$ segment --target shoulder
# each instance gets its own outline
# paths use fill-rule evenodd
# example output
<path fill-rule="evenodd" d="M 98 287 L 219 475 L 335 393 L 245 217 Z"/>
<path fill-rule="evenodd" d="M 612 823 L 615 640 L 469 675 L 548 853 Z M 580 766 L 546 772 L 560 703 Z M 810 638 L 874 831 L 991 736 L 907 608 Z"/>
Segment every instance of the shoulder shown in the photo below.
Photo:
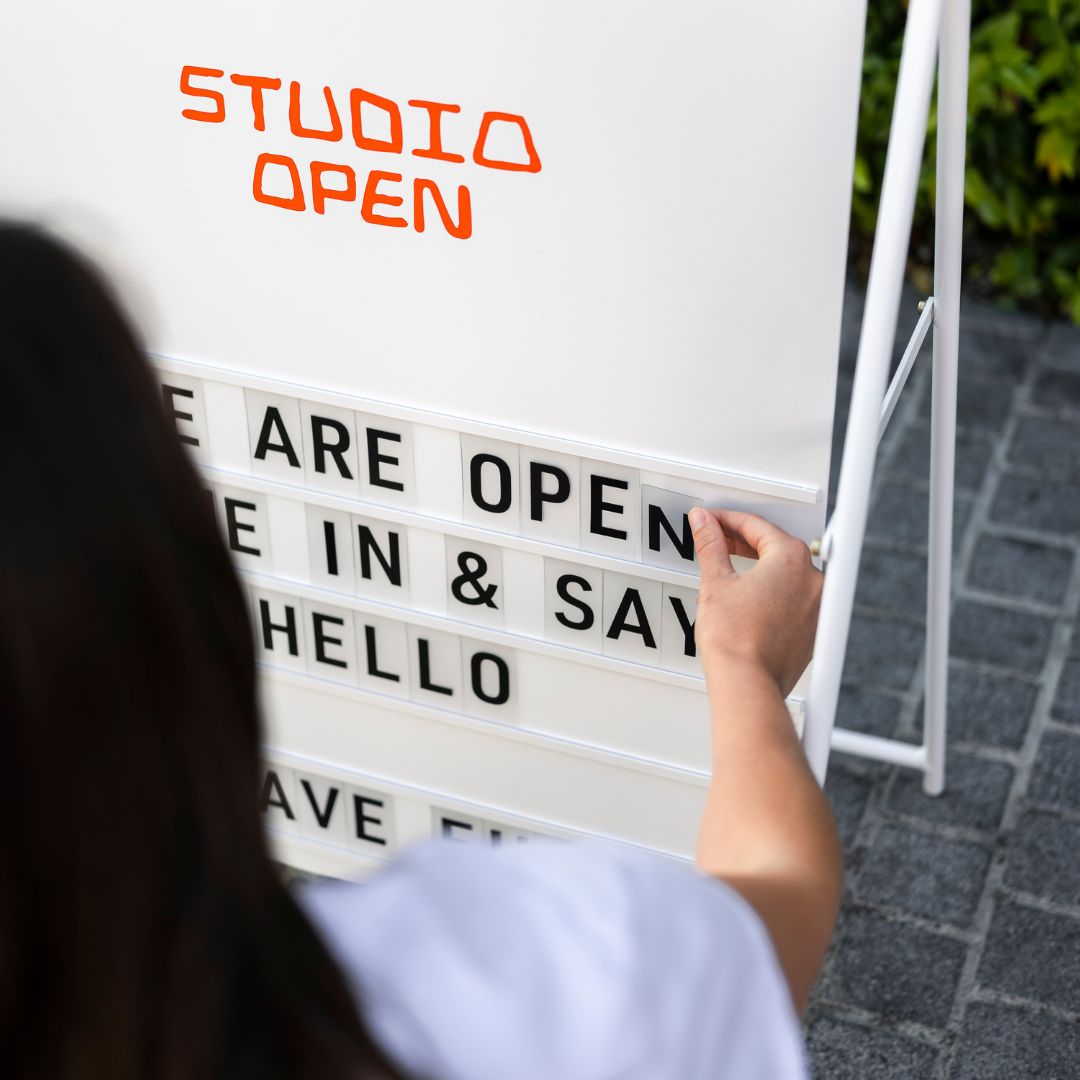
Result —
<path fill-rule="evenodd" d="M 372 1033 L 401 1064 L 421 1073 L 443 1076 L 498 1077 L 699 1077 L 802 1077 L 800 1038 L 791 1005 L 765 932 L 752 911 L 734 892 L 680 864 L 613 845 L 533 843 L 496 850 L 455 843 L 432 843 L 419 847 L 363 885 L 329 884 L 308 887 L 302 903 L 354 984 Z M 773 1047 L 763 1057 L 762 1034 Z"/>

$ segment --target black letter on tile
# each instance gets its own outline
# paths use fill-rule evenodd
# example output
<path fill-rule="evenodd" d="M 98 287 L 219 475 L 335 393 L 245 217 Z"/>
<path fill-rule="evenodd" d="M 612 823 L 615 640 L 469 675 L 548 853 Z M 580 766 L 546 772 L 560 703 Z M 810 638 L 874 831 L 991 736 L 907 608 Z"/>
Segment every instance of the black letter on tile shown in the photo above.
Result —
<path fill-rule="evenodd" d="M 374 553 L 388 580 L 394 585 L 400 587 L 402 583 L 399 538 L 399 533 L 388 532 L 389 552 L 389 559 L 385 556 L 375 540 L 372 531 L 367 525 L 359 524 L 358 529 L 361 569 L 362 577 L 368 580 L 372 579 L 371 553 Z"/>
<path fill-rule="evenodd" d="M 236 517 L 237 508 L 254 512 L 257 510 L 256 504 L 225 496 L 224 501 L 226 522 L 229 546 L 232 550 L 257 556 L 261 556 L 261 550 L 241 544 L 239 538 L 239 531 L 248 531 L 254 533 L 256 529 L 253 525 L 241 522 Z"/>
<path fill-rule="evenodd" d="M 603 487 L 611 487 L 626 490 L 630 487 L 627 481 L 595 475 L 590 475 L 590 532 L 617 539 L 627 539 L 626 530 L 611 529 L 603 525 L 603 512 L 608 511 L 621 514 L 625 511 L 620 505 L 603 501 Z"/>
<path fill-rule="evenodd" d="M 491 513 L 504 513 L 510 508 L 512 500 L 512 479 L 510 467 L 506 461 L 492 454 L 481 453 L 473 456 L 470 463 L 470 491 L 472 499 L 477 506 Z M 499 496 L 496 501 L 490 502 L 485 499 L 482 488 L 483 467 L 487 464 L 494 464 L 499 475 Z"/>
<path fill-rule="evenodd" d="M 335 787 L 329 788 L 325 809 L 320 811 L 314 792 L 308 780 L 302 778 L 300 782 L 306 794 L 308 800 L 317 822 L 321 828 L 326 829 L 329 822 L 340 790 Z"/>
<path fill-rule="evenodd" d="M 593 610 L 585 601 L 570 594 L 569 589 L 570 585 L 577 585 L 585 592 L 592 591 L 592 586 L 588 580 L 578 575 L 570 574 L 561 574 L 556 581 L 556 590 L 560 598 L 578 609 L 581 613 L 581 620 L 575 621 L 562 612 L 555 612 L 555 618 L 564 626 L 571 629 L 586 631 L 594 625 L 595 617 Z"/>
<path fill-rule="evenodd" d="M 264 461 L 269 451 L 284 453 L 290 465 L 296 468 L 300 468 L 300 460 L 293 447 L 283 420 L 278 409 L 273 406 L 267 406 L 261 430 L 257 442 L 255 458 Z M 274 444 L 270 441 L 271 433 L 276 433 L 280 441 Z"/>
<path fill-rule="evenodd" d="M 186 389 L 163 384 L 162 389 L 165 407 L 167 415 L 180 420 L 193 421 L 193 414 L 177 411 L 175 407 L 174 397 L 179 396 L 193 399 L 194 395 L 193 391 Z M 199 440 L 191 436 L 178 432 L 179 439 L 182 443 L 190 445 L 199 445 Z"/>
<path fill-rule="evenodd" d="M 460 830 L 468 832 L 473 831 L 473 826 L 469 823 L 456 820 L 445 816 L 440 816 L 440 830 L 442 837 L 454 839 L 455 830 Z"/>
<path fill-rule="evenodd" d="M 660 529 L 663 528 L 672 544 L 682 559 L 693 562 L 695 556 L 693 536 L 686 513 L 682 514 L 682 536 L 677 535 L 673 527 L 660 507 L 650 504 L 648 508 L 648 546 L 651 551 L 660 551 Z"/>
<path fill-rule="evenodd" d="M 617 640 L 623 631 L 640 634 L 646 646 L 650 648 L 656 648 L 656 641 L 649 623 L 643 602 L 637 589 L 627 588 L 606 635 L 608 638 Z M 638 622 L 634 623 L 626 621 L 632 607 Z"/>
<path fill-rule="evenodd" d="M 335 576 L 339 575 L 336 544 L 336 531 L 333 522 L 324 520 L 324 534 L 327 562 L 327 569 L 329 574 Z"/>
<path fill-rule="evenodd" d="M 312 611 L 312 618 L 316 657 L 317 661 L 342 668 L 348 668 L 347 662 L 329 657 L 325 651 L 325 644 L 341 645 L 343 640 L 324 635 L 323 623 L 333 623 L 343 627 L 344 619 Z"/>
<path fill-rule="evenodd" d="M 315 472 L 326 473 L 325 459 L 327 452 L 333 458 L 342 477 L 346 479 L 354 479 L 343 456 L 351 444 L 351 437 L 348 428 L 338 420 L 311 415 L 311 422 Z M 326 441 L 325 428 L 332 428 L 337 435 L 337 439 L 332 442 Z"/>
<path fill-rule="evenodd" d="M 535 521 L 543 521 L 543 503 L 548 502 L 555 504 L 566 502 L 570 496 L 570 480 L 565 471 L 557 467 L 533 461 L 530 465 L 530 518 Z M 546 493 L 543 488 L 543 479 L 545 475 L 554 477 L 556 481 L 555 491 Z"/>
<path fill-rule="evenodd" d="M 259 598 L 261 624 L 264 648 L 273 651 L 273 631 L 282 631 L 287 635 L 289 655 L 299 656 L 297 631 L 295 616 L 295 609 L 291 606 L 285 606 L 286 624 L 272 624 L 269 603 L 266 599 Z"/>
<path fill-rule="evenodd" d="M 384 801 L 354 793 L 353 797 L 356 819 L 356 835 L 358 839 L 385 846 L 387 841 L 366 831 L 366 824 L 383 825 L 383 819 L 365 813 L 365 804 L 380 808 L 384 806 Z"/>
<path fill-rule="evenodd" d="M 367 670 L 369 675 L 395 682 L 400 682 L 400 676 L 396 674 L 382 671 L 378 667 L 376 647 L 376 628 L 365 624 L 365 645 L 367 664 Z"/>
<path fill-rule="evenodd" d="M 510 670 L 504 659 L 494 653 L 478 652 L 471 657 L 471 679 L 473 692 L 477 698 L 489 704 L 500 705 L 507 703 L 510 696 Z M 494 694 L 488 694 L 483 688 L 483 665 L 486 661 L 494 664 L 497 672 L 497 685 Z"/>
<path fill-rule="evenodd" d="M 280 808 L 289 820 L 295 820 L 295 816 L 287 799 L 277 773 L 272 770 L 268 770 L 265 775 L 260 801 L 260 811 L 265 813 L 269 807 Z"/>
<path fill-rule="evenodd" d="M 399 465 L 399 458 L 380 453 L 379 440 L 402 442 L 402 436 L 397 433 L 371 429 L 367 429 L 367 450 L 369 473 L 369 480 L 372 485 L 400 491 L 404 491 L 404 484 L 400 482 L 386 479 L 381 476 L 380 465 L 384 463 L 390 465 Z"/>
<path fill-rule="evenodd" d="M 684 634 L 684 654 L 688 657 L 696 657 L 695 629 L 695 622 L 690 620 L 681 599 L 675 596 L 669 596 L 668 598 Z"/>
<path fill-rule="evenodd" d="M 419 655 L 419 681 L 422 689 L 437 693 L 448 695 L 454 694 L 452 688 L 441 686 L 431 682 L 429 647 L 429 641 L 421 638 L 417 639 Z"/>

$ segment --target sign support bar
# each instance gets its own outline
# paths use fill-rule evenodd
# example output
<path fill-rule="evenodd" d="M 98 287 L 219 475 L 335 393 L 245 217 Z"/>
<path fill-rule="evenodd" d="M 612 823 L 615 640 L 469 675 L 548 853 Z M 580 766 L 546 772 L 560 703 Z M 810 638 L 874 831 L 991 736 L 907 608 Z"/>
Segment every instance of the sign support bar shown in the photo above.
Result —
<path fill-rule="evenodd" d="M 937 300 L 934 317 L 930 499 L 928 550 L 927 638 L 924 737 L 928 757 L 923 786 L 929 795 L 942 794 L 945 781 L 945 747 L 950 605 L 961 263 L 970 19 L 970 0 L 947 0 L 943 16 L 939 52 L 937 156 L 934 289 Z"/>
<path fill-rule="evenodd" d="M 944 773 L 956 398 L 970 0 L 912 0 L 904 41 L 854 381 L 835 511 L 820 548 L 829 562 L 818 625 L 819 646 L 807 701 L 804 747 L 818 781 L 824 783 L 830 747 L 922 769 L 926 792 L 939 795 L 944 787 Z M 925 726 L 922 747 L 833 730 L 865 530 L 878 438 L 896 400 L 886 389 L 936 61 L 939 79 L 935 272 L 935 295 L 919 324 L 932 317 L 934 338 Z M 908 351 L 912 362 L 917 348 L 918 326 Z"/>

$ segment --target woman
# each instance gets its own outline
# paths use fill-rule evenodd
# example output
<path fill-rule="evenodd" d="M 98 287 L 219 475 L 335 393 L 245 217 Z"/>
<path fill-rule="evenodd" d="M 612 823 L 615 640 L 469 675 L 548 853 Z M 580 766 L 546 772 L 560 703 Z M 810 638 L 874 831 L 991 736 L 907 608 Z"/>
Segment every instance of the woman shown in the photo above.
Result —
<path fill-rule="evenodd" d="M 599 846 L 529 845 L 505 852 L 436 845 L 421 847 L 367 885 L 314 885 L 298 902 L 281 887 L 256 816 L 259 733 L 252 641 L 244 603 L 203 489 L 160 405 L 157 386 L 127 322 L 90 266 L 39 232 L 0 225 L 0 485 L 6 507 L 0 532 L 0 855 L 0 1046 L 6 1074 L 16 1078 L 373 1077 L 694 1077 L 783 1078 L 803 1075 L 795 1011 L 804 1004 L 831 933 L 840 890 L 840 856 L 828 807 L 807 768 L 782 701 L 810 656 L 820 583 L 804 545 L 753 515 L 700 512 L 693 522 L 703 576 L 697 632 L 713 705 L 715 772 L 697 848 L 700 872 Z M 737 579 L 728 552 L 758 556 L 755 569 Z"/>

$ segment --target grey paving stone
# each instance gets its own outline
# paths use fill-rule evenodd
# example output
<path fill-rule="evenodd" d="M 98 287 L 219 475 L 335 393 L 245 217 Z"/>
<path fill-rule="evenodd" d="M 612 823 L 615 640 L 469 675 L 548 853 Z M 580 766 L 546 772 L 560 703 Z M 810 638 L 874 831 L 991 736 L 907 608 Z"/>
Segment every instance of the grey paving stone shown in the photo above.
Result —
<path fill-rule="evenodd" d="M 971 329 L 961 333 L 959 341 L 959 378 L 962 383 L 969 375 L 977 375 L 1003 378 L 1015 383 L 1020 381 L 1027 365 L 1034 355 L 1034 343 L 1030 337 L 1021 337 L 1006 336 L 998 332 Z"/>
<path fill-rule="evenodd" d="M 999 339 L 1015 339 L 1034 343 L 1044 337 L 1046 326 L 1042 319 L 1029 313 L 1013 310 L 982 300 L 973 299 L 964 294 L 961 301 L 961 343 L 965 335 L 972 333 L 992 334 Z"/>
<path fill-rule="evenodd" d="M 1043 735 L 1031 773 L 1026 797 L 1032 802 L 1060 807 L 1069 810 L 1080 811 L 1080 735 L 1057 731 L 1047 731 Z"/>
<path fill-rule="evenodd" d="M 977 429 L 995 433 L 1001 431 L 1012 409 L 1016 388 L 1013 383 L 979 377 L 968 376 L 959 379 L 957 391 L 957 423 L 959 427 Z M 929 419 L 931 413 L 930 394 L 926 393 L 920 404 L 920 415 L 925 419 Z"/>
<path fill-rule="evenodd" d="M 888 1020 L 908 1020 L 941 1028 L 947 1021 L 966 952 L 962 942 L 889 920 L 875 913 L 853 910 L 847 912 L 836 940 L 829 972 L 823 981 L 823 994 L 831 1000 L 841 1001 L 878 1014 Z"/>
<path fill-rule="evenodd" d="M 1051 366 L 1080 372 L 1080 327 L 1066 322 L 1053 322 L 1039 344 L 1038 353 L 1041 361 Z"/>
<path fill-rule="evenodd" d="M 840 356 L 840 370 L 849 373 L 854 370 L 862 317 L 865 304 L 865 287 L 849 280 L 845 288 L 841 321 Z"/>
<path fill-rule="evenodd" d="M 887 613 L 900 614 L 921 622 L 925 622 L 927 563 L 926 556 L 920 553 L 909 553 L 866 545 L 863 550 L 855 600 L 856 606 Z"/>
<path fill-rule="evenodd" d="M 1080 920 L 1002 900 L 995 911 L 977 973 L 977 980 L 980 985 L 1018 996 L 1071 1010 L 1080 1010 L 1080 980 L 1077 976 L 1076 960 L 1080 955 Z"/>
<path fill-rule="evenodd" d="M 1028 810 L 1023 815 L 1011 839 L 1004 884 L 1012 888 L 1064 904 L 1080 905 L 1080 823 L 1038 810 Z"/>
<path fill-rule="evenodd" d="M 992 437 L 986 432 L 975 430 L 962 430 L 957 433 L 955 453 L 955 484 L 962 491 L 976 491 L 980 486 L 992 456 L 994 444 Z M 889 464 L 889 471 L 903 476 L 920 483 L 928 483 L 930 472 L 930 427 L 925 421 L 910 425 L 904 433 Z"/>
<path fill-rule="evenodd" d="M 924 647 L 925 633 L 922 627 L 893 619 L 867 614 L 856 614 L 852 619 L 844 670 L 844 679 L 874 686 L 903 690 L 907 690 Z"/>
<path fill-rule="evenodd" d="M 846 421 L 853 382 L 853 376 L 846 372 L 838 372 L 834 418 L 834 431 L 838 428 L 843 432 L 843 424 L 836 424 L 837 419 Z"/>
<path fill-rule="evenodd" d="M 812 1023 L 807 1038 L 807 1048 L 812 1075 L 819 1080 L 926 1080 L 931 1074 L 937 1059 L 937 1051 L 933 1048 L 887 1031 L 864 1028 L 823 1015 Z"/>
<path fill-rule="evenodd" d="M 985 832 L 995 832 L 999 826 L 1014 774 L 1013 767 L 1002 762 L 984 760 L 970 755 L 953 752 L 948 757 L 946 767 L 946 789 L 943 795 L 932 797 L 922 792 L 922 775 L 906 770 L 898 772 L 890 793 L 887 806 L 890 811 L 934 823 L 967 827 Z"/>
<path fill-rule="evenodd" d="M 1060 481 L 1016 475 L 1005 475 L 1001 479 L 997 493 L 990 510 L 991 520 L 999 523 L 1066 536 L 1080 536 L 1080 484 L 1068 481 Z"/>
<path fill-rule="evenodd" d="M 866 776 L 856 774 L 834 763 L 830 765 L 825 787 L 825 792 L 831 804 L 842 844 L 845 850 L 850 848 L 854 840 L 856 832 L 865 812 L 874 781 Z"/>
<path fill-rule="evenodd" d="M 1080 657 L 1070 656 L 1065 662 L 1058 683 L 1052 708 L 1052 715 L 1057 719 L 1070 724 L 1080 724 Z"/>
<path fill-rule="evenodd" d="M 1012 464 L 1039 471 L 1040 475 L 1065 480 L 1075 480 L 1080 471 L 1080 423 L 1036 417 L 1026 417 L 1018 423 L 1007 451 L 1008 461 Z"/>
<path fill-rule="evenodd" d="M 968 1007 L 955 1056 L 952 1080 L 1076 1080 L 1080 1058 L 1080 1026 L 1026 1009 L 975 1002 Z"/>
<path fill-rule="evenodd" d="M 1014 677 L 970 670 L 952 665 L 949 672 L 947 724 L 950 740 L 977 743 L 1008 749 L 1018 749 L 1023 741 L 1038 692 L 1037 685 Z"/>
<path fill-rule="evenodd" d="M 1032 392 L 1032 399 L 1035 404 L 1051 408 L 1073 411 L 1080 411 L 1080 372 L 1045 369 L 1038 373 Z"/>
<path fill-rule="evenodd" d="M 987 847 L 963 841 L 950 840 L 897 825 L 887 825 L 882 828 L 866 858 L 856 886 L 857 895 L 862 901 L 901 909 L 916 915 L 964 926 L 970 925 L 981 895 L 990 861 L 990 852 Z"/>
<path fill-rule="evenodd" d="M 1054 622 L 1052 618 L 971 601 L 958 601 L 953 608 L 950 636 L 950 653 L 955 657 L 972 661 L 979 661 L 1034 675 L 1040 674 L 1050 642 Z"/>
<path fill-rule="evenodd" d="M 830 986 L 820 988 L 807 1043 L 818 1080 L 932 1077 L 940 1066 L 935 1050 L 894 1030 L 904 1019 L 944 1028 L 964 953 L 964 944 L 894 922 L 889 911 L 903 911 L 968 930 L 993 849 L 1007 854 L 1004 888 L 1080 907 L 1080 826 L 1064 808 L 1080 810 L 1080 636 L 1077 630 L 1051 706 L 1054 719 L 1077 727 L 1074 742 L 1062 728 L 1045 732 L 1016 831 L 1002 831 L 1003 812 L 1016 774 L 1011 765 L 953 749 L 947 764 L 947 793 L 938 799 L 923 795 L 919 774 L 837 756 L 827 786 L 849 861 L 849 892 L 830 962 Z M 1032 720 L 1053 625 L 1071 618 L 1065 611 L 1055 620 L 1008 610 L 1015 600 L 1060 605 L 1075 556 L 1054 540 L 1080 540 L 1080 329 L 964 300 L 962 315 L 956 514 L 956 545 L 968 527 L 974 495 L 990 477 L 1003 428 L 1018 417 L 1005 474 L 996 483 L 989 517 L 1004 528 L 1046 533 L 1046 544 L 1015 537 L 979 537 L 964 585 L 1003 598 L 1003 603 L 960 601 L 954 626 L 949 698 L 951 740 L 995 750 L 1018 751 Z M 837 721 L 844 728 L 907 738 L 905 703 L 923 643 L 918 620 L 922 619 L 927 519 L 929 363 L 920 356 L 896 418 L 905 431 L 875 483 L 849 660 Z M 1080 1039 L 1076 1027 L 1028 1010 L 981 1003 L 969 1005 L 948 1080 L 1039 1077 L 1080 1080 Z M 1055 980 L 1080 970 L 1065 954 L 1077 944 L 1042 913 L 1006 917 L 999 911 L 982 991 L 1014 985 L 1008 992 L 1067 1005 Z M 853 280 L 845 295 L 831 488 L 835 492 L 864 293 Z M 986 843 L 921 834 L 911 820 L 975 830 Z M 830 996 L 880 1017 L 863 1028 L 830 1012 Z M 901 307 L 894 362 L 917 315 L 908 289 Z M 880 814 L 882 827 L 853 845 L 859 825 L 873 824 Z M 1020 385 L 1032 375 L 1032 407 L 1020 402 Z M 1017 949 L 1035 952 L 1017 967 L 1008 958 Z"/>
<path fill-rule="evenodd" d="M 836 718 L 836 726 L 888 738 L 895 734 L 902 702 L 896 697 L 858 686 L 846 685 L 841 689 Z"/>
<path fill-rule="evenodd" d="M 919 551 L 926 551 L 929 514 L 928 494 L 925 489 L 918 489 L 896 479 L 883 479 L 875 488 L 868 517 L 867 539 L 881 543 L 906 546 Z M 972 498 L 970 493 L 957 491 L 954 501 L 954 552 L 959 546 L 971 512 Z"/>
<path fill-rule="evenodd" d="M 982 535 L 978 539 L 966 581 L 974 588 L 1007 596 L 1014 596 L 1049 604 L 1060 604 L 1064 599 L 1074 561 L 1072 551 L 1066 548 L 999 536 Z"/>

